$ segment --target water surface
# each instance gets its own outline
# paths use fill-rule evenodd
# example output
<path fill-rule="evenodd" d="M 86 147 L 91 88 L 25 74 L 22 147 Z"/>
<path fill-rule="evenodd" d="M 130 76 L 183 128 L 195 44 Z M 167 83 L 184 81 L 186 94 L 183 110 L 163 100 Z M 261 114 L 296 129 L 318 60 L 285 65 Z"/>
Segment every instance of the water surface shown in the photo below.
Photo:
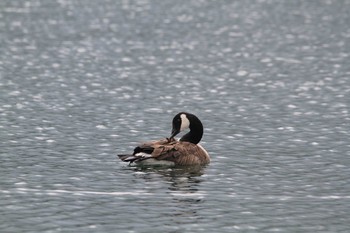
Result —
<path fill-rule="evenodd" d="M 347 1 L 221 1 L 82 1 L 48 0 L 12 1 L 0 1 L 0 232 L 274 232 L 349 232 L 350 200 L 350 183 L 349 108 L 350 90 L 349 69 L 350 7 Z M 202 168 L 144 168 L 130 167 L 118 160 L 116 154 L 129 153 L 138 142 L 170 136 L 172 116 L 181 111 L 190 111 L 201 119 L 206 129 L 202 143 L 212 157 L 212 163 Z"/>

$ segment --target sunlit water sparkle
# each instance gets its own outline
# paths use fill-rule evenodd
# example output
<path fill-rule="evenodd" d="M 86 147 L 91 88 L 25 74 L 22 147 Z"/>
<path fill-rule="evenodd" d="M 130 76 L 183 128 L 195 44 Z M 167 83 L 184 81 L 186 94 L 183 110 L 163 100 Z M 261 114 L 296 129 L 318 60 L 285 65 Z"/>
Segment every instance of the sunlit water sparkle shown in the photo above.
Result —
<path fill-rule="evenodd" d="M 282 2 L 265 0 L 224 2 L 208 1 L 64 1 L 42 0 L 18 1 L 3 0 L 0 4 L 0 232 L 279 232 L 349 232 L 350 200 L 350 179 L 349 109 L 350 89 L 349 54 L 350 22 L 349 3 L 335 0 Z M 205 134 L 201 144 L 211 154 L 212 162 L 206 167 L 164 168 L 142 168 L 129 166 L 119 161 L 115 155 L 131 152 L 137 143 L 170 136 L 172 116 L 180 111 L 191 111 L 201 119 L 205 127 Z"/>

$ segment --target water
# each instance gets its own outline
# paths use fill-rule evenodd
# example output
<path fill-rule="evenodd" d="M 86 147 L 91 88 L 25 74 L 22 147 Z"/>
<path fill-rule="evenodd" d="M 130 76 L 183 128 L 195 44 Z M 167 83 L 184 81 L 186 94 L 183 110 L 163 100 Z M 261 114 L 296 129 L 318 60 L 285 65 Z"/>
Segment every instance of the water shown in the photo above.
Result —
<path fill-rule="evenodd" d="M 167 1 L 55 1 L 51 0 L 11 1 L 2 0 L 0 7 L 0 232 L 272 232 L 350 232 L 349 110 L 350 86 L 349 71 L 350 7 L 347 1 Z M 202 143 L 212 157 L 211 164 L 203 168 L 135 168 L 118 161 L 116 154 L 130 152 L 138 142 L 170 136 L 172 117 L 179 111 L 194 112 L 204 122 L 205 134 Z"/>

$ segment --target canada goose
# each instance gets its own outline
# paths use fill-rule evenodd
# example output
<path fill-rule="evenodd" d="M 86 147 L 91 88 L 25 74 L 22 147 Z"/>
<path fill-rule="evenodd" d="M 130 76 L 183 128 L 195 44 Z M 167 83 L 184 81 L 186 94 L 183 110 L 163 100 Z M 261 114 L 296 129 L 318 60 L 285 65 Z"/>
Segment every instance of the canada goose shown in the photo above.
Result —
<path fill-rule="evenodd" d="M 203 135 L 203 126 L 200 120 L 195 115 L 185 112 L 180 112 L 173 118 L 172 125 L 172 132 L 170 138 L 163 139 L 156 141 L 147 142 L 140 145 L 135 148 L 133 154 L 125 155 L 117 155 L 121 160 L 125 162 L 135 163 L 141 165 L 204 165 L 209 163 L 210 159 L 209 155 L 206 151 L 199 143 Z M 191 130 L 178 141 L 174 137 L 182 131 L 189 128 Z"/>

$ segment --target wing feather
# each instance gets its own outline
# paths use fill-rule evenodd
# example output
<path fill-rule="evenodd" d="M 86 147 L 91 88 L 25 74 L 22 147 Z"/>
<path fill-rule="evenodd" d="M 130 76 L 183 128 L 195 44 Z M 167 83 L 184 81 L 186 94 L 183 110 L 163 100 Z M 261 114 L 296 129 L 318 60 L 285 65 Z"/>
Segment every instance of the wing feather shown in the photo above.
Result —
<path fill-rule="evenodd" d="M 157 160 L 170 161 L 176 164 L 181 165 L 201 165 L 209 163 L 210 159 L 207 153 L 202 147 L 192 143 L 188 142 L 164 139 L 162 140 L 147 142 L 140 145 L 135 148 L 133 155 L 127 156 L 119 156 L 123 161 L 130 162 L 139 162 L 148 159 L 152 158 Z"/>

